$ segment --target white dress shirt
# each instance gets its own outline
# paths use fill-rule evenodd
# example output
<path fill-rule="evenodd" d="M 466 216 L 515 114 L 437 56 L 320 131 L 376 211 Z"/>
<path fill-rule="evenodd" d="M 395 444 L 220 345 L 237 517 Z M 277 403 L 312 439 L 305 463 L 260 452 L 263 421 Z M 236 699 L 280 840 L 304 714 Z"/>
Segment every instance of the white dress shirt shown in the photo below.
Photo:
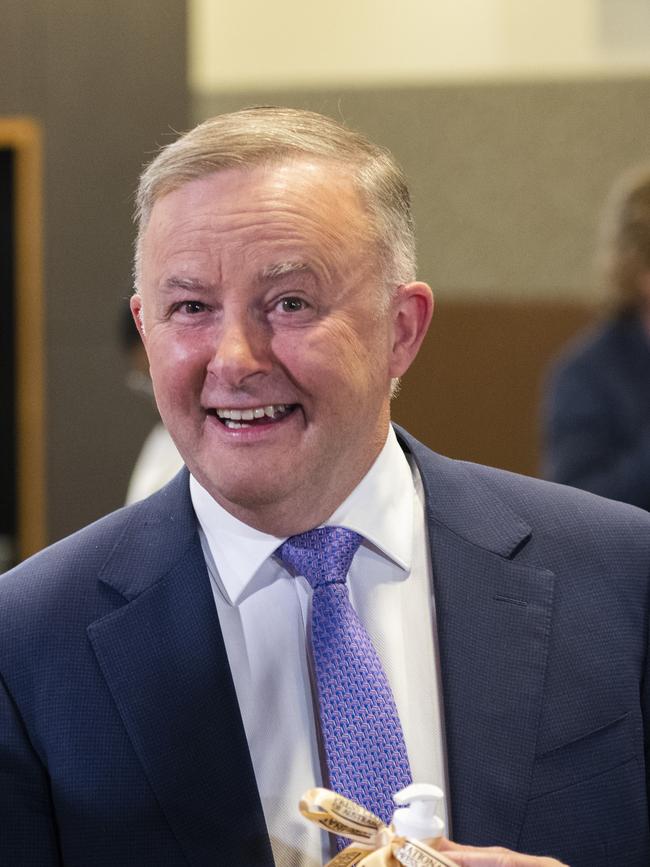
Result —
<path fill-rule="evenodd" d="M 322 783 L 306 639 L 311 590 L 304 577 L 293 578 L 272 554 L 285 539 L 267 535 L 240 522 L 224 509 L 191 476 L 190 487 L 215 600 L 276 864 L 280 867 L 315 867 L 331 856 L 329 836 L 300 816 L 297 804 L 304 791 Z M 411 468 L 391 428 L 384 448 L 362 481 L 325 524 L 351 528 L 365 539 L 354 558 L 348 577 L 350 598 L 377 651 L 393 691 L 403 730 L 414 781 L 434 783 L 447 791 L 431 569 L 422 490 L 418 470 Z"/>

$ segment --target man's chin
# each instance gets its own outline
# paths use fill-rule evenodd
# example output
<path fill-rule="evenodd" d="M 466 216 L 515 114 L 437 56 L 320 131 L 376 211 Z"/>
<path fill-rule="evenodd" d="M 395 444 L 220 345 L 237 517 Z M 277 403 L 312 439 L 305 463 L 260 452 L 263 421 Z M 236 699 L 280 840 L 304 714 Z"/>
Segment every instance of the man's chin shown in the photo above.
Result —
<path fill-rule="evenodd" d="M 265 514 L 270 510 L 277 510 L 281 508 L 281 504 L 291 499 L 291 492 L 289 487 L 276 484 L 262 484 L 258 476 L 248 479 L 239 479 L 235 482 L 228 482 L 223 480 L 206 477 L 196 476 L 197 480 L 224 509 L 243 520 L 240 516 L 244 513 L 252 518 L 258 513 Z"/>

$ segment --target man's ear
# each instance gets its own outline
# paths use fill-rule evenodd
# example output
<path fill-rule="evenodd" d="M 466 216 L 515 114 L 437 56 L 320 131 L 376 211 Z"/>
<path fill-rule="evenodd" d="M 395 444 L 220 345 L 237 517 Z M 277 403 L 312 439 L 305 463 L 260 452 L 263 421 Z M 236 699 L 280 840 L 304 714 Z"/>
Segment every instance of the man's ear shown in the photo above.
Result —
<path fill-rule="evenodd" d="M 143 319 L 143 306 L 141 297 L 137 292 L 130 297 L 130 308 L 134 321 L 142 340 L 146 344 L 146 338 Z"/>
<path fill-rule="evenodd" d="M 402 376 L 415 358 L 426 334 L 433 314 L 434 305 L 433 292 L 427 284 L 418 281 L 402 285 L 397 288 L 392 304 L 393 341 L 391 357 L 390 376 L 394 378 Z"/>

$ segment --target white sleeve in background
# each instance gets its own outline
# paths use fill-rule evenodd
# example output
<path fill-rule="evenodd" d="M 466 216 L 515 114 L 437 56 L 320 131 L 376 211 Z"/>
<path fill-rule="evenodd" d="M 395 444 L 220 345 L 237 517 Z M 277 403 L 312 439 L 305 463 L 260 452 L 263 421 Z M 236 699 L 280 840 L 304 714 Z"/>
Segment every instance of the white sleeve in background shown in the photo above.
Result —
<path fill-rule="evenodd" d="M 180 469 L 183 465 L 183 461 L 172 439 L 162 423 L 158 423 L 149 434 L 145 441 L 138 457 L 129 482 L 126 499 L 126 506 L 142 499 L 158 490 L 172 478 Z"/>

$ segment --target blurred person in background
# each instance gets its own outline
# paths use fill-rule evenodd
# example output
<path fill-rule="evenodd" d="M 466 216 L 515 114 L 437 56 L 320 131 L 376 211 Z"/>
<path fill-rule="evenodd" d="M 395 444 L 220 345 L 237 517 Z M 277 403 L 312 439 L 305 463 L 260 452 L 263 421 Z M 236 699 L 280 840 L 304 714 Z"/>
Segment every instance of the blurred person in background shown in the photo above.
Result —
<path fill-rule="evenodd" d="M 603 213 L 598 259 L 609 301 L 609 313 L 606 319 L 572 342 L 553 365 L 543 403 L 544 474 L 547 478 L 650 510 L 650 164 L 626 172 L 613 187 Z"/>
<path fill-rule="evenodd" d="M 139 453 L 129 480 L 125 504 L 130 504 L 143 499 L 158 490 L 174 476 L 183 465 L 183 461 L 170 435 L 162 422 L 158 421 L 147 436 Z M 127 387 L 134 393 L 142 396 L 155 406 L 155 402 L 147 355 L 129 307 L 125 306 L 119 319 L 120 339 L 128 360 L 128 370 L 126 378 Z"/>

